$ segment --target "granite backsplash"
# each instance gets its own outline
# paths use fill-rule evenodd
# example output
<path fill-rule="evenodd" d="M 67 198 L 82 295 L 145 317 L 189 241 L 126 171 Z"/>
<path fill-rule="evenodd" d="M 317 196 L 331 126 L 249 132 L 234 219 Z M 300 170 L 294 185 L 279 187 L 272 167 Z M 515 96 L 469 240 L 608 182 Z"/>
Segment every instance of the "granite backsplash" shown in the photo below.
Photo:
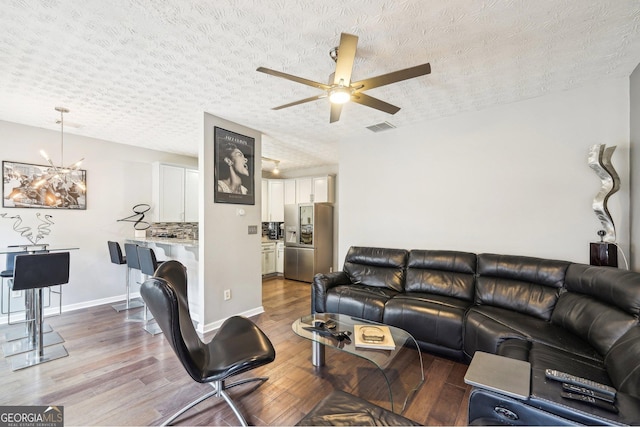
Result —
<path fill-rule="evenodd" d="M 198 222 L 158 222 L 156 223 L 152 223 L 150 228 L 147 231 L 147 237 L 162 237 L 198 240 Z"/>

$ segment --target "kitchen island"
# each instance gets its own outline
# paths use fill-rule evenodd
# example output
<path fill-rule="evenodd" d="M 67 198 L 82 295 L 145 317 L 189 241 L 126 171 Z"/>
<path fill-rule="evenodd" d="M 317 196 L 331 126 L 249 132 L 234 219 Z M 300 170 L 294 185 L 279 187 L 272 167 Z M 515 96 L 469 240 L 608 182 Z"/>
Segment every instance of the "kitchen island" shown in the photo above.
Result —
<path fill-rule="evenodd" d="M 199 288 L 198 273 L 199 249 L 199 240 L 164 237 L 137 237 L 125 239 L 126 243 L 132 243 L 153 249 L 156 255 L 157 261 L 175 260 L 179 261 L 187 268 L 188 286 L 187 290 L 189 306 L 191 316 L 195 323 L 200 322 L 202 308 L 200 304 L 201 298 L 198 297 Z"/>

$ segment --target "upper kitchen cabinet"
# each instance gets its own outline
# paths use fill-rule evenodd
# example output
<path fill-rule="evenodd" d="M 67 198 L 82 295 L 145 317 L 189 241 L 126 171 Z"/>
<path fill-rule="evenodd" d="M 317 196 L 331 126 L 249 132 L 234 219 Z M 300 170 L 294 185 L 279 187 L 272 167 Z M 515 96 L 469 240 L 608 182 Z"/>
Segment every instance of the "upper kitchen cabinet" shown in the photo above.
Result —
<path fill-rule="evenodd" d="M 157 222 L 198 222 L 198 170 L 182 166 L 157 163 L 154 163 L 153 168 L 152 186 L 154 207 L 153 214 L 153 220 Z"/>
<path fill-rule="evenodd" d="M 334 175 L 327 175 L 318 177 L 298 178 L 296 180 L 296 203 L 309 203 L 319 202 L 335 203 L 335 179 Z"/>
<path fill-rule="evenodd" d="M 284 222 L 285 189 L 286 187 L 285 180 L 270 180 L 262 179 L 262 222 Z"/>
<path fill-rule="evenodd" d="M 269 200 L 268 209 L 268 222 L 284 222 L 284 184 L 283 180 L 268 180 L 268 187 Z"/>
<path fill-rule="evenodd" d="M 291 204 L 296 204 L 296 179 L 284 179 L 284 205 Z"/>

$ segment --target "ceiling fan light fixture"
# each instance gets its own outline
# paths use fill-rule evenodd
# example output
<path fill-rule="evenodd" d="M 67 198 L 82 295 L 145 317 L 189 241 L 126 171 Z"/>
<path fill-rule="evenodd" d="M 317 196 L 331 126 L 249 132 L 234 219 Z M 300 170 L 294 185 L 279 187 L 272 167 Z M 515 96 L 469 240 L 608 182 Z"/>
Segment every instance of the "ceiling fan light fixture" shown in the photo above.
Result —
<path fill-rule="evenodd" d="M 331 89 L 329 95 L 329 99 L 331 103 L 338 104 L 343 104 L 348 102 L 351 98 L 351 89 L 347 87 L 343 86 L 338 86 L 338 87 Z"/>

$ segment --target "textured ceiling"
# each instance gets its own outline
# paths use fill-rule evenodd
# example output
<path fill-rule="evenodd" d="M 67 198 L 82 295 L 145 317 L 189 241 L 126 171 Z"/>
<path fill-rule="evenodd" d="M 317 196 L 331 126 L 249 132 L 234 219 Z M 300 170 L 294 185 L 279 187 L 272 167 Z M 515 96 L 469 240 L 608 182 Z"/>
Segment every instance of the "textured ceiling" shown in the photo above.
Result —
<path fill-rule="evenodd" d="M 0 119 L 57 130 L 55 105 L 71 109 L 64 120 L 82 125 L 76 129 L 65 126 L 66 132 L 197 157 L 200 116 L 205 111 L 263 132 L 263 155 L 280 161 L 281 170 L 336 164 L 340 139 L 371 134 L 365 127 L 387 121 L 398 127 L 573 88 L 598 79 L 629 76 L 640 60 L 640 2 L 635 0 L 342 0 L 299 1 L 281 0 L 1 0 L 0 15 Z M 319 90 L 254 71 L 262 66 L 325 83 L 335 66 L 327 52 L 338 44 L 341 31 L 360 36 L 352 79 L 366 78 L 427 62 L 431 64 L 433 74 L 371 90 L 366 93 L 403 108 L 394 116 L 355 104 L 345 105 L 340 122 L 329 124 L 329 105 L 326 99 L 277 111 L 272 107 L 318 94 Z"/>

